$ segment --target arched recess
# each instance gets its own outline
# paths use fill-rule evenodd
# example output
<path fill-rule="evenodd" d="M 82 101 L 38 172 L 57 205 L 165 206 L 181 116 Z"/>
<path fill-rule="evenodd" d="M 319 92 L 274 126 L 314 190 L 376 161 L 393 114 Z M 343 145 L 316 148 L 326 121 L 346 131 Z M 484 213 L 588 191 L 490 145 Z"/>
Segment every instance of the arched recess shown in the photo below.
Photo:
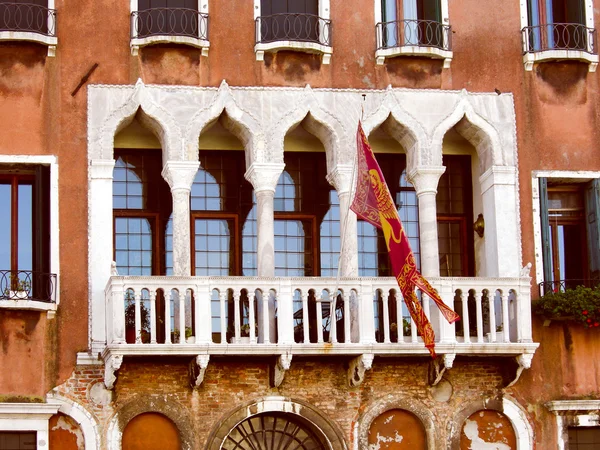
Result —
<path fill-rule="evenodd" d="M 435 425 L 434 417 L 430 410 L 423 404 L 414 398 L 388 396 L 388 397 L 379 400 L 369 407 L 363 415 L 359 417 L 358 440 L 358 447 L 367 449 L 369 446 L 369 432 L 373 423 L 378 417 L 387 412 L 393 410 L 405 410 L 418 418 L 423 426 L 425 431 L 427 442 L 426 450 L 436 450 L 436 442 L 440 442 L 440 438 L 437 432 Z"/>
<path fill-rule="evenodd" d="M 209 437 L 206 446 L 206 450 L 221 450 L 222 446 L 227 439 L 230 432 L 249 418 L 267 415 L 283 417 L 287 417 L 294 423 L 309 427 L 311 432 L 321 440 L 323 450 L 348 450 L 341 431 L 315 407 L 304 402 L 282 397 L 268 397 L 240 407 L 220 421 Z"/>
<path fill-rule="evenodd" d="M 217 120 L 243 144 L 246 156 L 246 166 L 250 167 L 253 162 L 260 160 L 260 156 L 264 149 L 264 135 L 259 122 L 253 115 L 243 109 L 237 104 L 230 88 L 224 80 L 207 107 L 199 110 L 192 116 L 186 127 L 185 136 L 185 160 L 195 161 L 198 157 L 198 143 L 201 133 Z"/>
<path fill-rule="evenodd" d="M 71 417 L 80 427 L 83 434 L 85 446 L 85 450 L 100 450 L 101 441 L 98 430 L 98 424 L 94 416 L 78 403 L 70 399 L 66 398 L 54 393 L 52 393 L 47 395 L 47 403 L 52 404 L 59 405 L 59 412 Z"/>
<path fill-rule="evenodd" d="M 493 166 L 512 165 L 515 159 L 504 154 L 504 150 L 502 146 L 500 137 L 497 129 L 488 121 L 475 112 L 471 104 L 464 99 L 459 101 L 452 113 L 437 125 L 433 133 L 430 150 L 431 154 L 429 159 L 433 165 L 441 165 L 442 149 L 442 145 L 444 137 L 449 130 L 456 126 L 456 130 L 476 148 L 479 161 L 479 175 L 484 173 Z"/>
<path fill-rule="evenodd" d="M 161 395 L 140 395 L 130 401 L 115 413 L 109 422 L 106 428 L 107 432 L 106 436 L 107 450 L 122 450 L 122 436 L 125 429 L 129 422 L 137 416 L 146 413 L 157 413 L 161 414 L 173 422 L 179 431 L 182 450 L 194 450 L 199 447 L 194 440 L 193 424 L 187 409 L 172 399 Z"/>
<path fill-rule="evenodd" d="M 179 431 L 174 423 L 169 418 L 159 413 L 151 412 L 147 412 L 135 416 L 126 426 L 123 432 L 122 439 L 122 448 L 129 450 L 179 450 L 181 446 Z"/>
<path fill-rule="evenodd" d="M 481 398 L 468 403 L 463 409 L 458 412 L 448 425 L 448 434 L 450 441 L 449 448 L 459 449 L 461 434 L 466 420 L 479 411 L 496 411 L 501 413 L 509 419 L 515 433 L 516 441 L 516 450 L 532 450 L 534 437 L 533 430 L 525 412 L 521 406 L 511 397 L 505 395 L 504 397 L 488 398 Z"/>
<path fill-rule="evenodd" d="M 325 148 L 328 174 L 340 163 L 352 163 L 355 156 L 355 147 L 350 148 L 345 140 L 348 135 L 341 122 L 334 116 L 317 105 L 311 90 L 307 88 L 303 97 L 304 102 L 293 109 L 283 114 L 280 119 L 275 121 L 268 132 L 268 149 L 271 153 L 270 157 L 272 161 L 283 162 L 284 140 L 289 131 L 301 123 L 304 128 L 319 139 Z"/>
<path fill-rule="evenodd" d="M 161 143 L 163 151 L 163 160 L 182 160 L 181 137 L 181 131 L 175 120 L 171 116 L 162 106 L 156 103 L 141 80 L 138 80 L 133 92 L 123 104 L 108 113 L 99 127 L 99 134 L 100 148 L 90 145 L 89 159 L 113 159 L 114 137 L 124 128 L 130 124 L 139 112 L 138 117 L 141 123 L 155 134 Z"/>

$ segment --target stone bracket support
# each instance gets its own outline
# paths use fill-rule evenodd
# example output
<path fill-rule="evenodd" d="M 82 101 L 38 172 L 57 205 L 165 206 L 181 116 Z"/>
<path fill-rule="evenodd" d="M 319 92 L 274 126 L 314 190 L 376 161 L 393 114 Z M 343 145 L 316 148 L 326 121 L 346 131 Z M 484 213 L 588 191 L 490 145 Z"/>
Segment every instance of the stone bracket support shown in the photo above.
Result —
<path fill-rule="evenodd" d="M 363 354 L 351 360 L 349 365 L 348 374 L 348 382 L 351 387 L 356 387 L 360 385 L 364 380 L 366 371 L 371 369 L 374 358 L 374 354 Z"/>
<path fill-rule="evenodd" d="M 200 387 L 203 382 L 206 370 L 208 366 L 210 358 L 210 355 L 206 354 L 198 355 L 190 362 L 189 369 L 190 383 L 192 388 L 196 388 Z"/>
<path fill-rule="evenodd" d="M 518 366 L 516 370 L 515 378 L 506 386 L 507 388 L 512 386 L 516 384 L 520 377 L 524 369 L 528 369 L 531 367 L 531 363 L 533 358 L 533 354 L 522 354 L 515 357 L 516 363 L 517 361 Z"/>
<path fill-rule="evenodd" d="M 429 379 L 428 381 L 431 386 L 436 386 L 442 379 L 445 372 L 453 367 L 453 363 L 456 356 L 456 354 L 445 354 L 438 356 L 435 360 L 430 361 L 428 375 Z"/>
<path fill-rule="evenodd" d="M 282 383 L 284 379 L 286 372 L 290 369 L 292 360 L 292 353 L 287 353 L 279 356 L 274 366 L 274 376 L 273 383 L 274 387 L 279 387 Z"/>
<path fill-rule="evenodd" d="M 120 368 L 122 364 L 123 360 L 123 355 L 109 355 L 105 360 L 105 364 L 104 383 L 107 389 L 112 390 L 116 381 L 116 373 Z"/>

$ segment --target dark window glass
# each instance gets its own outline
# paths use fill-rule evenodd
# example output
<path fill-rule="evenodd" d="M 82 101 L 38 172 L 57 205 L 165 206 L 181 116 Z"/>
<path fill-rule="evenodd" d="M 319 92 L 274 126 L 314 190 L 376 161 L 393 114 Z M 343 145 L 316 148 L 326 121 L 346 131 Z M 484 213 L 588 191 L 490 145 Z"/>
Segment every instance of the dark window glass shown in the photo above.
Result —
<path fill-rule="evenodd" d="M 303 41 L 318 42 L 319 38 L 318 0 L 261 0 L 261 17 L 260 21 L 261 31 L 261 42 L 267 42 L 281 40 Z"/>
<path fill-rule="evenodd" d="M 568 427 L 568 450 L 595 450 L 600 448 L 600 427 Z"/>
<path fill-rule="evenodd" d="M 43 34 L 47 34 L 48 30 L 48 4 L 47 0 L 0 0 L 0 31 L 11 31 L 34 32 Z"/>
<path fill-rule="evenodd" d="M 138 37 L 144 37 L 156 35 L 167 35 L 199 37 L 199 27 L 198 4 L 197 0 L 138 0 L 138 13 L 136 17 L 137 23 L 135 24 Z M 202 27 L 204 32 L 204 23 Z"/>

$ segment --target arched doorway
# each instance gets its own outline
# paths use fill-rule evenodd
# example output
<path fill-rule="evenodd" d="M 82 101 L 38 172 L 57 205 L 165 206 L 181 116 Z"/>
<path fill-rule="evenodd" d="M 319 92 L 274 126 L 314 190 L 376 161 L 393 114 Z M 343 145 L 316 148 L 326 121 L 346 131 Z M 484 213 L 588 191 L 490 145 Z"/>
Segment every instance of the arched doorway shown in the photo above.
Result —
<path fill-rule="evenodd" d="M 374 448 L 390 450 L 427 450 L 427 439 L 425 429 L 420 419 L 409 411 L 398 409 L 392 409 L 380 414 L 372 423 L 369 429 L 368 444 Z"/>
<path fill-rule="evenodd" d="M 284 413 L 265 413 L 249 417 L 233 428 L 225 439 L 221 448 L 225 450 L 318 450 L 329 448 L 318 431 L 306 421 L 295 415 Z"/>
<path fill-rule="evenodd" d="M 510 419 L 499 411 L 491 410 L 481 410 L 474 413 L 466 419 L 462 428 L 460 443 L 460 450 L 466 450 L 480 448 L 487 448 L 497 450 L 517 450 L 517 444 L 516 435 Z"/>
<path fill-rule="evenodd" d="M 148 412 L 139 415 L 133 418 L 127 425 L 124 430 L 122 437 L 122 449 L 127 450 L 181 450 L 181 441 L 179 431 L 176 426 L 170 419 L 163 415 L 158 413 Z"/>

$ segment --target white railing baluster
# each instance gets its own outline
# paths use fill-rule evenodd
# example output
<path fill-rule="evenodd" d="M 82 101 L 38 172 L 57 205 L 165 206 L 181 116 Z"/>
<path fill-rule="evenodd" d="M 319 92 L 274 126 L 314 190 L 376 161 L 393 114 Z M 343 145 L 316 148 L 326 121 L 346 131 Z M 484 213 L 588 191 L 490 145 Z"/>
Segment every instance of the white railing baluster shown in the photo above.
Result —
<path fill-rule="evenodd" d="M 337 343 L 337 318 L 336 314 L 337 296 L 337 292 L 331 291 L 335 293 L 329 295 L 330 305 L 329 309 L 330 311 L 330 343 Z"/>
<path fill-rule="evenodd" d="M 262 293 L 263 317 L 262 322 L 263 320 L 263 327 L 262 331 L 263 337 L 263 343 L 270 343 L 270 335 L 269 337 L 270 330 L 269 321 L 270 317 L 269 312 L 269 307 L 270 291 L 268 288 L 264 288 Z"/>
<path fill-rule="evenodd" d="M 503 342 L 510 342 L 510 328 L 509 307 L 509 303 L 508 294 L 506 289 L 501 291 L 502 311 L 502 322 Z"/>
<path fill-rule="evenodd" d="M 490 327 L 489 340 L 491 342 L 496 342 L 496 327 L 495 304 L 495 290 L 490 288 L 488 290 L 489 318 L 489 323 Z"/>
<path fill-rule="evenodd" d="M 236 289 L 233 294 L 234 304 L 234 343 L 241 343 L 241 327 L 240 304 L 240 293 Z"/>
<path fill-rule="evenodd" d="M 317 330 L 317 343 L 324 343 L 323 334 L 323 328 L 322 305 L 322 293 L 319 295 L 315 295 L 316 299 L 316 318 L 317 322 L 316 326 Z"/>
<path fill-rule="evenodd" d="M 254 306 L 255 294 L 253 290 L 252 292 L 248 292 L 249 312 L 249 324 L 250 328 L 249 333 L 251 343 L 257 343 L 256 337 L 255 313 Z"/>
<path fill-rule="evenodd" d="M 172 291 L 164 288 L 163 293 L 164 291 L 165 313 L 165 344 L 172 344 L 171 337 L 171 301 Z"/>
<path fill-rule="evenodd" d="M 469 296 L 467 289 L 461 289 L 461 296 L 462 316 L 461 318 L 463 327 L 464 343 L 470 343 L 470 326 L 469 322 L 468 301 Z"/>
<path fill-rule="evenodd" d="M 302 313 L 303 313 L 303 338 L 304 343 L 310 343 L 309 328 L 309 319 L 308 300 L 309 294 L 308 290 L 301 292 L 302 303 L 303 307 Z"/>
<path fill-rule="evenodd" d="M 476 309 L 477 331 L 477 342 L 483 343 L 483 323 L 482 300 L 482 291 L 476 291 L 475 294 Z"/>
<path fill-rule="evenodd" d="M 149 289 L 150 310 L 151 322 L 150 327 L 151 325 L 150 334 L 150 341 L 153 345 L 157 343 L 157 321 L 156 298 L 156 293 L 154 289 Z"/>
<path fill-rule="evenodd" d="M 382 310 L 383 319 L 384 343 L 390 343 L 390 332 L 389 309 L 389 291 L 382 291 L 382 296 L 383 312 Z"/>
<path fill-rule="evenodd" d="M 342 294 L 344 306 L 344 343 L 351 343 L 351 323 L 350 300 L 350 296 L 348 291 L 344 290 Z"/>
<path fill-rule="evenodd" d="M 135 343 L 138 344 L 142 342 L 141 339 L 141 291 L 138 290 L 134 295 L 135 303 Z"/>
<path fill-rule="evenodd" d="M 186 344 L 186 325 L 185 316 L 186 318 L 185 304 L 186 292 L 184 288 L 178 288 L 177 293 L 178 291 L 179 309 L 179 344 Z"/>
<path fill-rule="evenodd" d="M 228 292 L 226 288 L 221 288 L 224 290 L 220 290 L 218 295 L 220 304 L 220 323 L 221 343 L 226 345 L 227 341 L 227 330 L 226 305 L 228 297 Z"/>

